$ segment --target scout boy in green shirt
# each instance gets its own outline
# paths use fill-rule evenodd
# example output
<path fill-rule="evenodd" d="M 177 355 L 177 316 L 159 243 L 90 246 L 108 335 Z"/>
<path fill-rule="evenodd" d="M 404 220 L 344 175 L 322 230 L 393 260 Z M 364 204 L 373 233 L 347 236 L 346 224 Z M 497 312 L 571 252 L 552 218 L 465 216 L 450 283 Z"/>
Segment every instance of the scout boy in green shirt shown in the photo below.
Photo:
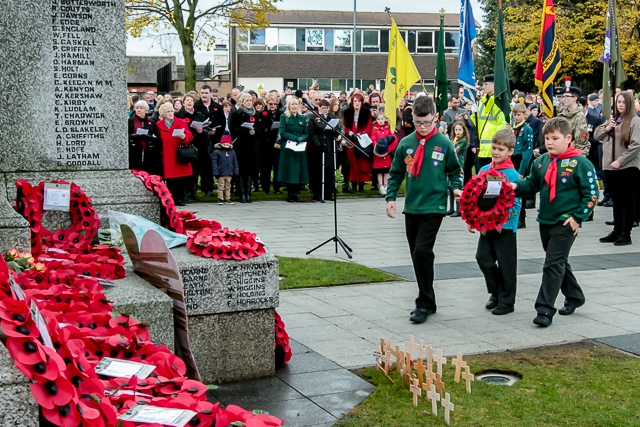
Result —
<path fill-rule="evenodd" d="M 403 139 L 398 145 L 389 175 L 386 197 L 387 204 L 386 213 L 392 219 L 396 210 L 396 198 L 398 190 L 406 177 L 406 188 L 404 209 L 406 234 L 419 290 L 419 294 L 416 300 L 416 308 L 411 314 L 410 320 L 415 323 L 424 323 L 428 316 L 436 312 L 435 292 L 433 288 L 435 255 L 433 249 L 438 231 L 446 212 L 448 189 L 449 185 L 456 199 L 460 200 L 462 184 L 460 177 L 460 168 L 452 142 L 436 128 L 436 108 L 433 99 L 423 96 L 416 99 L 413 106 L 413 120 L 415 131 Z"/>
<path fill-rule="evenodd" d="M 511 183 L 517 197 L 531 196 L 540 191 L 540 208 L 537 219 L 539 223 L 541 241 L 545 254 L 541 286 L 535 304 L 537 315 L 532 323 L 544 327 L 549 326 L 556 311 L 554 305 L 560 289 L 565 297 L 564 307 L 557 312 L 561 315 L 570 315 L 585 302 L 585 297 L 572 271 L 568 260 L 568 256 L 582 222 L 587 220 L 598 199 L 598 190 L 594 167 L 582 153 L 572 146 L 572 134 L 570 122 L 560 116 L 547 121 L 543 129 L 547 153 L 534 160 L 529 176 L 517 183 Z"/>

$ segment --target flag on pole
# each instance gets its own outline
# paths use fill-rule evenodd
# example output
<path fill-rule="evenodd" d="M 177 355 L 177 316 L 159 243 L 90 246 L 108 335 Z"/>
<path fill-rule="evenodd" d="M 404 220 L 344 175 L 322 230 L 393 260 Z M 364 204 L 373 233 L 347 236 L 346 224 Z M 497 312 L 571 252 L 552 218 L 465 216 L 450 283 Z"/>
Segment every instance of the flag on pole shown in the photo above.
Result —
<path fill-rule="evenodd" d="M 505 46 L 503 24 L 503 13 L 501 8 L 499 8 L 497 36 L 496 37 L 496 45 L 494 63 L 494 90 L 495 104 L 504 113 L 505 119 L 509 124 L 511 111 L 511 94 L 509 80 L 509 75 L 506 62 Z"/>
<path fill-rule="evenodd" d="M 604 63 L 603 76 L 603 118 L 608 119 L 611 113 L 611 98 L 615 92 L 615 88 L 620 87 L 627 79 L 623 63 L 620 52 L 618 26 L 616 12 L 616 0 L 609 0 L 607 14 L 607 23 L 603 55 L 601 56 L 600 61 Z"/>
<path fill-rule="evenodd" d="M 435 98 L 437 110 L 440 115 L 441 116 L 448 107 L 448 87 L 447 72 L 445 54 L 445 45 L 444 38 L 445 40 L 444 27 L 444 10 L 442 10 L 440 17 L 440 26 L 437 59 L 436 73 L 435 77 L 436 83 L 436 89 Z"/>
<path fill-rule="evenodd" d="M 538 87 L 543 101 L 541 107 L 543 112 L 549 117 L 553 117 L 554 80 L 561 66 L 561 56 L 556 37 L 555 24 L 555 13 L 553 0 L 545 0 L 545 4 L 543 9 L 541 33 L 537 62 L 535 72 L 535 83 Z"/>
<path fill-rule="evenodd" d="M 395 20 L 391 17 L 392 26 L 390 34 L 390 46 L 388 58 L 388 68 L 386 76 L 385 94 L 385 116 L 389 119 L 391 129 L 395 129 L 396 121 L 396 112 L 401 100 L 414 83 L 422 79 L 409 52 L 398 30 Z"/>
<path fill-rule="evenodd" d="M 476 103 L 476 82 L 472 46 L 473 41 L 477 37 L 475 22 L 471 5 L 471 0 L 461 0 L 460 23 L 460 40 L 458 76 L 458 82 L 464 89 L 464 100 L 468 102 Z"/>

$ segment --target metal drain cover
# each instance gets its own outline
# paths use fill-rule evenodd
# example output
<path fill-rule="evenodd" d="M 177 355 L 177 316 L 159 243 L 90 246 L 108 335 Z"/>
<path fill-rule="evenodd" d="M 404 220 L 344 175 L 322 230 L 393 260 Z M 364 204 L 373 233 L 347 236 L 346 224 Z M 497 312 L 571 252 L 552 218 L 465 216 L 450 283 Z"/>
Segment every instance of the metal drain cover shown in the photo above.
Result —
<path fill-rule="evenodd" d="M 510 386 L 520 379 L 513 375 L 497 372 L 486 372 L 477 376 L 477 380 L 490 384 L 495 385 L 503 385 Z"/>

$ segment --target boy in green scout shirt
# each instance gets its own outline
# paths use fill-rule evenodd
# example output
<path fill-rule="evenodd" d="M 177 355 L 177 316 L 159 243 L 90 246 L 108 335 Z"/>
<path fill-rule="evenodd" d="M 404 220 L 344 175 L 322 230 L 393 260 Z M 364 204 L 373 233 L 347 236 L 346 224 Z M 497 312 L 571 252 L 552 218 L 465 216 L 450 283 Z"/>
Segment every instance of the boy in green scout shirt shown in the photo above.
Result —
<path fill-rule="evenodd" d="M 565 118 L 557 117 L 548 121 L 543 128 L 547 153 L 534 160 L 528 177 L 518 183 L 512 183 L 517 196 L 531 196 L 540 191 L 540 208 L 537 220 L 540 224 L 540 235 L 545 255 L 541 285 L 535 305 L 537 315 L 533 322 L 542 327 L 549 327 L 556 312 L 554 305 L 560 289 L 565 297 L 564 307 L 558 311 L 560 315 L 570 315 L 585 302 L 585 297 L 571 269 L 567 258 L 582 222 L 587 220 L 598 199 L 598 189 L 593 165 L 572 144 L 571 124 Z"/>
<path fill-rule="evenodd" d="M 406 176 L 406 188 L 404 209 L 406 234 L 419 289 L 419 294 L 416 300 L 416 308 L 411 314 L 410 320 L 415 323 L 424 323 L 429 315 L 435 313 L 437 308 L 433 286 L 434 276 L 434 254 L 433 249 L 438 231 L 446 212 L 448 190 L 449 184 L 457 201 L 460 197 L 462 185 L 460 177 L 460 168 L 452 142 L 436 129 L 436 108 L 432 99 L 423 96 L 416 99 L 413 106 L 413 121 L 416 131 L 404 138 L 398 146 L 390 171 L 386 196 L 387 205 L 386 212 L 390 218 L 394 218 L 397 192 Z"/>

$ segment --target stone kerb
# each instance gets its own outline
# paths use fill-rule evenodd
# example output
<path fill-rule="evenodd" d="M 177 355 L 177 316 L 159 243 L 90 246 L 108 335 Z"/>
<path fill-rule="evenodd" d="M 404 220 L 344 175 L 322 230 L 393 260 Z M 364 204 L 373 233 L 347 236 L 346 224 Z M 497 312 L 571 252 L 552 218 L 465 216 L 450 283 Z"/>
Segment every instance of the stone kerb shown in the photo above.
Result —
<path fill-rule="evenodd" d="M 216 260 L 194 256 L 183 247 L 171 250 L 179 266 L 184 286 L 189 325 L 189 336 L 192 350 L 204 383 L 221 383 L 273 376 L 275 372 L 274 333 L 274 308 L 279 305 L 279 271 L 277 258 L 271 253 L 241 261 Z"/>

